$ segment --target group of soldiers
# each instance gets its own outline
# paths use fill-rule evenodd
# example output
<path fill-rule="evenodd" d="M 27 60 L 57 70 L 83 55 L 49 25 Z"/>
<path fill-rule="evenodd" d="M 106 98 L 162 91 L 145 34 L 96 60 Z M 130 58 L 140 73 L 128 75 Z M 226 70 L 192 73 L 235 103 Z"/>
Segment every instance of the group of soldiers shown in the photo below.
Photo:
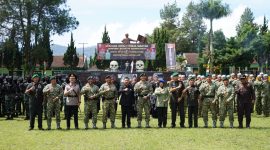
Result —
<path fill-rule="evenodd" d="M 210 108 L 213 122 L 212 127 L 217 127 L 218 116 L 220 123 L 220 128 L 224 127 L 224 121 L 228 112 L 229 117 L 229 127 L 233 128 L 234 114 L 237 111 L 238 117 L 239 128 L 243 128 L 243 114 L 246 118 L 246 127 L 250 129 L 251 114 L 255 106 L 256 113 L 268 117 L 270 110 L 270 84 L 268 80 L 268 75 L 261 73 L 256 77 L 252 75 L 241 74 L 221 75 L 208 75 L 207 77 L 199 75 L 189 75 L 186 80 L 186 76 L 173 73 L 167 82 L 155 75 L 151 76 L 141 73 L 138 82 L 136 77 L 133 79 L 125 78 L 120 83 L 113 77 L 109 75 L 105 77 L 105 82 L 103 85 L 95 76 L 88 76 L 86 85 L 82 85 L 75 74 L 71 74 L 63 79 L 58 76 L 46 77 L 42 79 L 36 74 L 31 77 L 26 78 L 6 76 L 7 77 L 0 77 L 0 115 L 8 120 L 21 115 L 25 115 L 25 119 L 30 121 L 30 130 L 34 129 L 35 116 L 38 116 L 38 128 L 43 131 L 42 122 L 42 118 L 47 120 L 48 131 L 51 129 L 52 116 L 56 116 L 56 121 L 57 129 L 62 129 L 60 125 L 61 120 L 60 115 L 60 111 L 64 109 L 65 118 L 67 121 L 67 129 L 70 129 L 70 118 L 74 116 L 75 129 L 79 129 L 78 120 L 78 113 L 81 102 L 81 96 L 84 96 L 84 127 L 88 130 L 89 119 L 92 118 L 92 127 L 97 130 L 97 116 L 99 112 L 100 101 L 102 101 L 102 107 L 103 113 L 102 118 L 103 128 L 106 129 L 107 118 L 110 118 L 111 124 L 111 128 L 115 128 L 115 117 L 118 100 L 121 106 L 122 120 L 122 128 L 131 127 L 130 117 L 136 111 L 138 129 L 142 127 L 143 109 L 145 116 L 145 127 L 150 128 L 150 121 L 151 115 L 158 118 L 158 127 L 166 127 L 167 123 L 167 108 L 169 103 L 171 114 L 171 127 L 176 128 L 176 119 L 179 114 L 180 118 L 180 127 L 185 127 L 185 115 L 188 111 L 188 123 L 189 127 L 198 127 L 198 117 L 203 117 L 204 127 L 208 127 L 208 113 Z"/>

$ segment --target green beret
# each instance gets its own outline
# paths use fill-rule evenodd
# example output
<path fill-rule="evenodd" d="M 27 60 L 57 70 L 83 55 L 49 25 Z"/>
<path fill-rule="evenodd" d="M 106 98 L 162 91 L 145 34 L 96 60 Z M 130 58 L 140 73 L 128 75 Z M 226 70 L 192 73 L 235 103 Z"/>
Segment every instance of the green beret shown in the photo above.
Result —
<path fill-rule="evenodd" d="M 179 74 L 176 72 L 175 72 L 170 76 L 174 77 L 178 77 Z"/>
<path fill-rule="evenodd" d="M 39 75 L 38 74 L 34 74 L 32 77 L 32 79 L 38 77 L 39 79 Z"/>
<path fill-rule="evenodd" d="M 228 77 L 224 77 L 223 80 L 223 81 L 228 80 L 230 79 Z"/>
<path fill-rule="evenodd" d="M 190 76 L 188 80 L 195 80 L 195 77 L 191 76 L 191 78 Z"/>
<path fill-rule="evenodd" d="M 51 76 L 50 78 L 50 82 L 52 80 L 56 80 L 56 76 Z"/>

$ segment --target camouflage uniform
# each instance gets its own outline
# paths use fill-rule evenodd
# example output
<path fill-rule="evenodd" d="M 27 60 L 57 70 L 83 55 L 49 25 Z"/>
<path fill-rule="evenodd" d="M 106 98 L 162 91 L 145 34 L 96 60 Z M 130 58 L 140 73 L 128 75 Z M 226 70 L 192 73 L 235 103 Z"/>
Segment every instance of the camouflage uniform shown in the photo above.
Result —
<path fill-rule="evenodd" d="M 216 84 L 217 88 L 217 89 L 222 86 L 224 85 L 222 80 L 219 81 L 218 78 L 214 83 Z M 220 107 L 219 102 L 220 101 L 216 101 L 216 111 L 219 116 L 220 109 L 219 111 L 219 105 Z"/>
<path fill-rule="evenodd" d="M 222 85 L 222 86 L 218 88 L 215 98 L 215 101 L 219 101 L 219 111 L 220 119 L 219 117 L 220 123 L 220 127 L 224 127 L 224 121 L 227 113 L 228 111 L 229 116 L 230 126 L 232 129 L 233 125 L 234 118 L 233 113 L 234 113 L 233 102 L 235 94 L 234 87 L 231 85 L 227 85 L 229 86 Z"/>
<path fill-rule="evenodd" d="M 202 102 L 199 98 L 198 109 L 198 116 L 201 117 L 202 115 Z M 199 89 L 200 87 L 203 83 L 203 81 L 201 80 L 197 80 L 196 82 L 195 80 L 195 84 Z"/>
<path fill-rule="evenodd" d="M 235 90 L 236 88 L 240 83 L 241 85 L 241 83 L 240 79 L 234 79 L 231 83 Z M 237 103 L 238 105 L 237 100 L 237 95 L 235 95 L 234 102 L 234 112 L 237 112 L 237 106 L 238 108 Z"/>
<path fill-rule="evenodd" d="M 99 91 L 99 95 L 102 95 L 104 97 L 103 106 L 102 105 L 103 111 L 103 115 L 102 120 L 103 124 L 103 128 L 106 128 L 106 125 L 108 112 L 110 112 L 110 118 L 113 129 L 115 126 L 115 101 L 114 101 L 117 97 L 118 96 L 118 92 L 116 86 L 113 84 L 104 83 L 100 88 Z"/>
<path fill-rule="evenodd" d="M 263 81 L 257 80 L 254 82 L 255 96 L 256 100 L 254 101 L 256 102 L 255 107 L 257 114 L 260 115 L 262 114 L 262 92 L 264 87 L 263 85 Z"/>
<path fill-rule="evenodd" d="M 145 116 L 146 126 L 149 127 L 150 115 L 150 99 L 149 99 L 153 92 L 153 90 L 152 86 L 149 82 L 145 81 L 139 81 L 139 82 L 135 84 L 134 89 L 135 93 L 138 95 L 137 106 L 137 115 L 138 127 L 141 127 L 142 116 L 143 108 L 145 112 Z M 144 99 L 145 96 L 147 96 L 147 99 Z"/>
<path fill-rule="evenodd" d="M 199 89 L 199 90 L 203 99 L 202 113 L 203 119 L 205 126 L 203 127 L 208 127 L 208 109 L 210 108 L 211 110 L 213 123 L 213 127 L 216 127 L 217 115 L 216 109 L 216 105 L 217 104 L 213 103 L 215 95 L 217 88 L 217 87 L 213 82 L 210 84 L 207 82 L 206 81 Z"/>
<path fill-rule="evenodd" d="M 61 129 L 60 126 L 60 106 L 61 102 L 60 100 L 63 94 L 63 90 L 61 86 L 57 84 L 54 86 L 51 84 L 49 84 L 45 86 L 43 90 L 44 95 L 46 95 L 47 101 L 47 123 L 49 131 L 51 128 L 51 124 L 52 120 L 53 112 L 55 112 L 57 127 L 57 129 Z"/>
<path fill-rule="evenodd" d="M 80 93 L 85 95 L 84 112 L 85 116 L 84 119 L 85 127 L 87 130 L 90 116 L 90 111 L 92 114 L 92 118 L 93 128 L 96 128 L 97 118 L 98 111 L 97 108 L 97 104 L 99 99 L 98 94 L 99 90 L 98 86 L 94 85 L 95 84 L 90 85 L 88 82 L 82 89 Z"/>
<path fill-rule="evenodd" d="M 268 81 L 264 81 L 262 91 L 262 110 L 265 117 L 269 117 L 270 107 L 270 92 L 269 94 L 270 90 L 270 82 Z"/>

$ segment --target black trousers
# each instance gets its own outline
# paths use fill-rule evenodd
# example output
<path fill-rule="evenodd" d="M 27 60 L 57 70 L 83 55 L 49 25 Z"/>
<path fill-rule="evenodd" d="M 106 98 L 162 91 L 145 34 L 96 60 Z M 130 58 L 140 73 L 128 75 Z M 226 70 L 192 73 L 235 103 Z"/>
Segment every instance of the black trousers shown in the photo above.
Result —
<path fill-rule="evenodd" d="M 158 121 L 158 125 L 160 128 L 163 124 L 163 127 L 166 127 L 167 123 L 167 107 L 157 107 Z"/>
<path fill-rule="evenodd" d="M 176 118 L 177 114 L 177 110 L 178 104 L 177 102 L 172 102 L 170 103 L 171 111 L 171 118 L 172 120 L 171 125 L 175 127 Z"/>
<path fill-rule="evenodd" d="M 184 101 L 182 100 L 179 104 L 180 118 L 180 126 L 183 127 L 184 127 L 185 121 L 185 110 Z"/>
<path fill-rule="evenodd" d="M 76 105 L 71 105 L 73 106 L 66 105 L 67 116 L 66 120 L 67 126 L 67 128 L 70 128 L 70 120 L 72 116 L 73 114 L 74 116 L 74 122 L 75 128 L 78 128 L 78 106 Z"/>
<path fill-rule="evenodd" d="M 252 104 L 250 103 L 238 103 L 238 118 L 239 126 L 242 127 L 243 127 L 243 117 L 245 113 L 246 121 L 246 127 L 250 127 L 251 117 L 251 112 L 252 108 L 251 110 Z"/>
<path fill-rule="evenodd" d="M 131 114 L 132 106 L 123 106 L 121 105 L 122 119 L 122 127 L 125 127 L 125 123 L 127 120 L 127 125 L 129 128 L 131 124 L 130 120 Z"/>
<path fill-rule="evenodd" d="M 193 119 L 194 121 L 194 127 L 198 127 L 198 106 L 188 106 L 188 119 L 189 127 L 192 127 L 193 125 Z"/>
<path fill-rule="evenodd" d="M 31 105 L 31 103 L 29 108 L 30 114 L 30 128 L 34 128 L 35 120 L 36 115 L 38 118 L 38 128 L 42 128 L 42 110 L 43 112 L 42 108 L 42 104 L 35 105 Z"/>

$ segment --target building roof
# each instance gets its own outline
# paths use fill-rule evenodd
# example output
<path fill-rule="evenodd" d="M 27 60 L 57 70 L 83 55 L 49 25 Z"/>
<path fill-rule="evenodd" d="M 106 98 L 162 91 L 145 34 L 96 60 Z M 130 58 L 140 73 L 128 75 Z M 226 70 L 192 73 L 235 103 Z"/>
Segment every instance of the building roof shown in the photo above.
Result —
<path fill-rule="evenodd" d="M 197 53 L 183 53 L 183 56 L 186 60 L 187 65 L 198 65 L 198 60 L 199 54 Z"/>
<path fill-rule="evenodd" d="M 64 65 L 63 57 L 65 56 L 53 56 L 53 61 L 51 65 L 52 69 L 53 68 L 68 67 Z M 83 58 L 83 56 L 79 56 L 79 62 L 77 67 L 82 68 L 84 67 Z M 86 59 L 85 57 L 85 61 L 86 63 Z"/>

